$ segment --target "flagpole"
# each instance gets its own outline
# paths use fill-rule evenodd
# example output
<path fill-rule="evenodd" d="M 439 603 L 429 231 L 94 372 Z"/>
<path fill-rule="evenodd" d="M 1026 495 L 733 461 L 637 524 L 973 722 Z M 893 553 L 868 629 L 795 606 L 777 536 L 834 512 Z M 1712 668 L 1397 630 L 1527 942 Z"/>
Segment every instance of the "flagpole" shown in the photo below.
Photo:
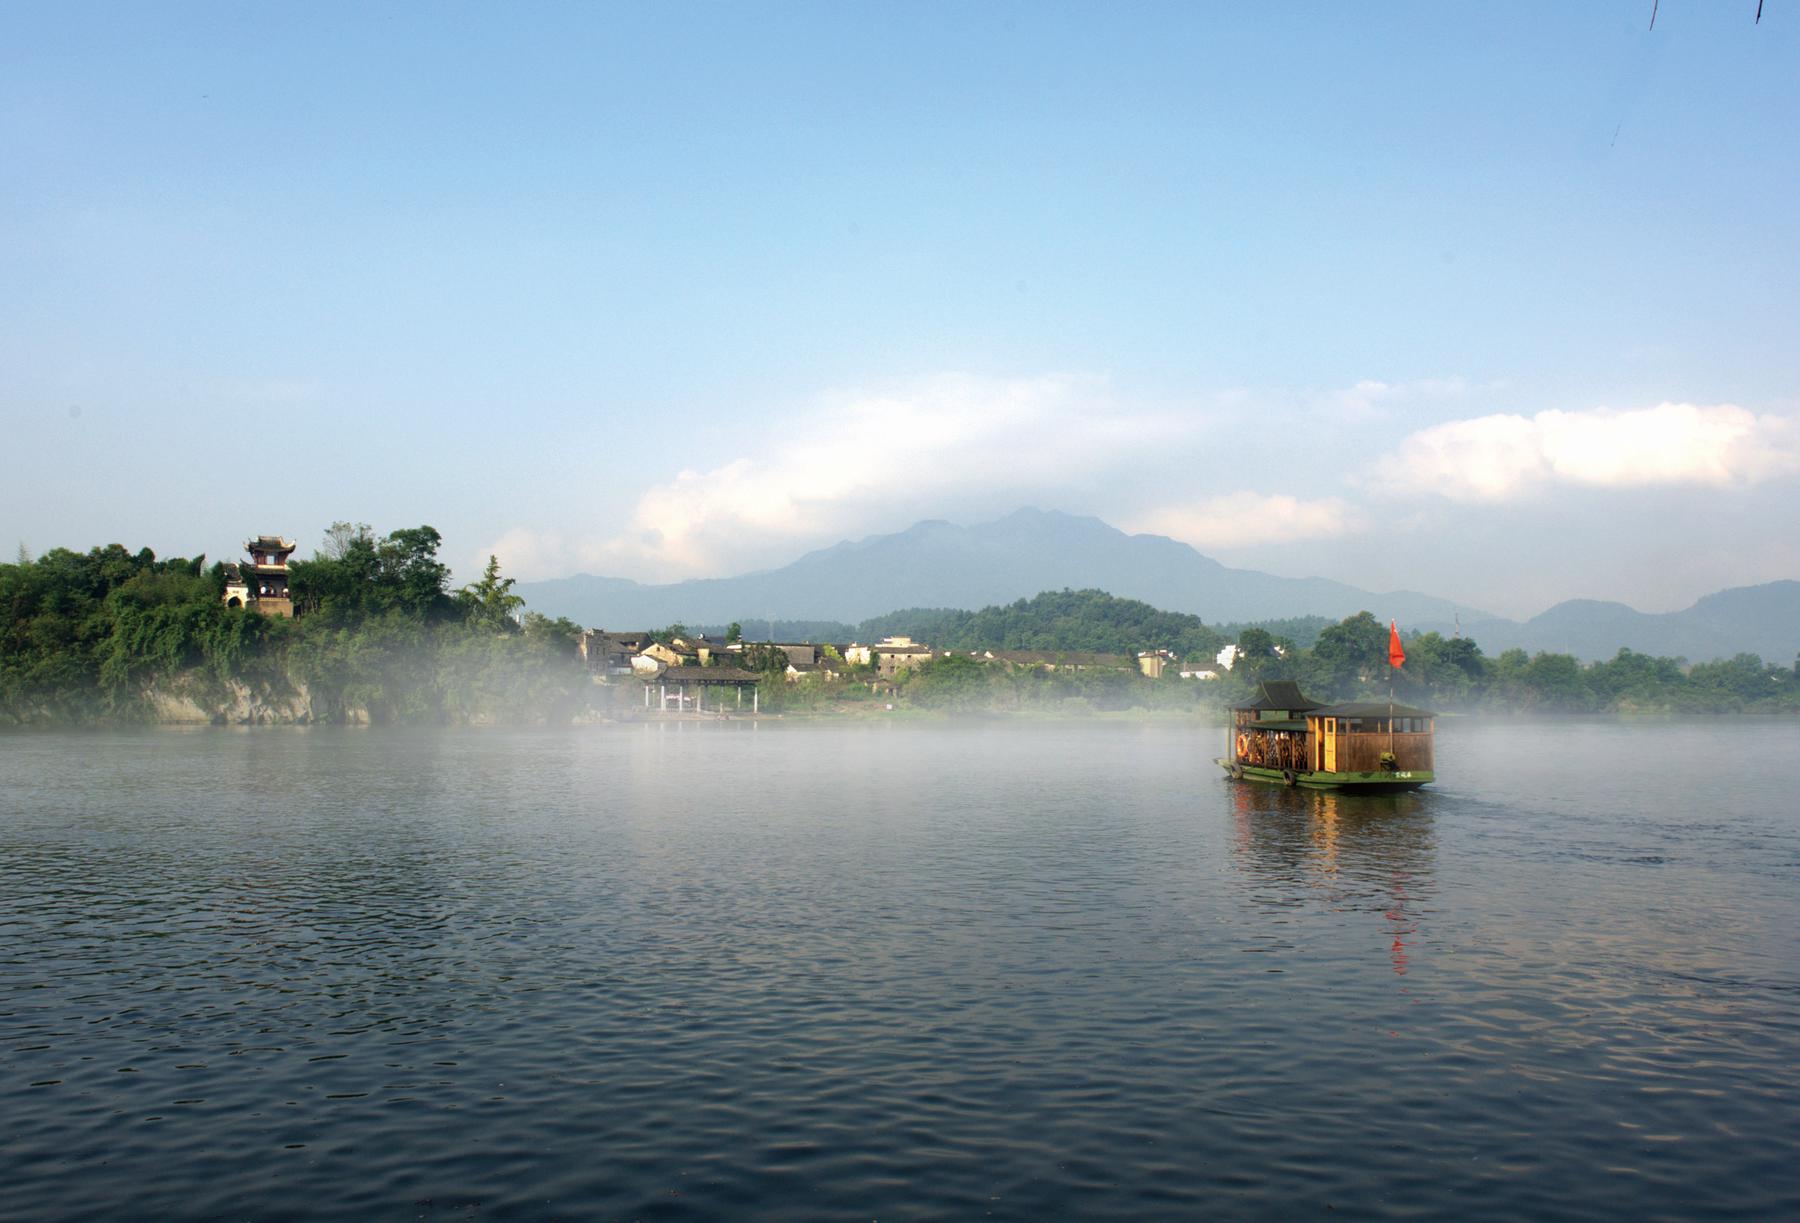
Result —
<path fill-rule="evenodd" d="M 1389 756 L 1394 759 L 1397 769 L 1397 758 L 1395 754 L 1394 701 L 1394 675 L 1404 658 L 1400 644 L 1396 621 L 1390 620 L 1390 645 L 1389 649 L 1390 679 L 1389 722 L 1390 739 Z"/>

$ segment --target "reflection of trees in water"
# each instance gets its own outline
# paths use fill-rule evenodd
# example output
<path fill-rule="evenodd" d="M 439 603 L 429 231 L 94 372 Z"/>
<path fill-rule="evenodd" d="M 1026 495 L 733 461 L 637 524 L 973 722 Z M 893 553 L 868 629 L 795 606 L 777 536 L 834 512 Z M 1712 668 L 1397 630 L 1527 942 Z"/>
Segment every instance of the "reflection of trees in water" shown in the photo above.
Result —
<path fill-rule="evenodd" d="M 1418 930 L 1415 903 L 1429 898 L 1434 886 L 1435 840 L 1430 797 L 1412 793 L 1389 795 L 1354 795 L 1238 783 L 1230 788 L 1235 829 L 1233 862 L 1251 883 L 1256 904 L 1288 910 L 1322 898 L 1331 909 L 1383 913 L 1393 936 L 1390 952 L 1395 972 L 1404 974 L 1408 969 L 1407 942 Z"/>

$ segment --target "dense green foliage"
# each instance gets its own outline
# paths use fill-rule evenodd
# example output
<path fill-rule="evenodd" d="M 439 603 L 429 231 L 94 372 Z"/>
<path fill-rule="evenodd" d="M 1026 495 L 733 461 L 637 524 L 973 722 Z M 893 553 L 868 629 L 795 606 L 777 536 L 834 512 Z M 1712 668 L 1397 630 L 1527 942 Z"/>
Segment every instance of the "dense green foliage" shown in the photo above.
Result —
<path fill-rule="evenodd" d="M 223 606 L 224 566 L 109 545 L 83 554 L 61 549 L 0 566 L 0 724 L 143 720 L 165 715 L 170 703 L 218 720 L 527 721 L 567 718 L 587 704 L 594 692 L 576 652 L 577 625 L 527 612 L 493 557 L 476 583 L 452 592 L 437 531 L 422 525 L 378 537 L 365 525 L 337 523 L 313 559 L 291 564 L 290 587 L 300 618 L 287 620 Z M 1621 650 L 1611 661 L 1585 666 L 1571 656 L 1511 650 L 1489 659 L 1471 639 L 1427 633 L 1406 639 L 1407 664 L 1396 672 L 1387 663 L 1388 628 L 1367 612 L 1333 623 L 1312 616 L 1222 631 L 1191 617 L 1092 590 L 1064 590 L 977 611 L 912 609 L 849 627 L 829 625 L 838 640 L 902 634 L 963 655 L 937 659 L 884 682 L 868 668 L 838 666 L 839 681 L 785 682 L 785 653 L 753 645 L 740 663 L 765 674 L 764 707 L 797 709 L 870 700 L 946 710 L 1213 710 L 1249 696 L 1258 680 L 1291 677 L 1320 700 L 1386 696 L 1441 710 L 1596 712 L 1800 712 L 1800 666 L 1772 665 L 1751 654 L 1696 665 Z M 1227 643 L 1239 647 L 1235 667 L 1215 680 L 1144 677 L 1128 660 L 1152 649 L 1207 666 Z M 1119 667 L 1009 666 L 972 659 L 967 651 L 1118 654 Z M 682 625 L 670 625 L 659 638 L 686 635 Z"/>
<path fill-rule="evenodd" d="M 1431 632 L 1404 638 L 1405 664 L 1396 671 L 1387 664 L 1388 628 L 1366 611 L 1324 629 L 1311 649 L 1285 648 L 1285 657 L 1247 657 L 1238 663 L 1231 682 L 1240 689 L 1261 678 L 1296 678 L 1309 694 L 1331 699 L 1385 696 L 1389 690 L 1401 701 L 1439 709 L 1568 712 L 1800 712 L 1800 668 L 1768 664 L 1753 654 L 1688 666 L 1684 660 L 1653 657 L 1622 648 L 1612 660 L 1586 665 L 1569 655 L 1508 650 L 1494 659 L 1484 655 L 1475 641 Z M 1241 646 L 1256 630 L 1240 634 Z"/>
<path fill-rule="evenodd" d="M 1405 666 L 1392 670 L 1387 661 L 1388 629 L 1366 611 L 1325 629 L 1312 649 L 1286 649 L 1286 656 L 1246 657 L 1239 661 L 1228 685 L 1244 692 L 1258 679 L 1293 678 L 1310 694 L 1326 700 L 1386 696 L 1390 689 L 1399 701 L 1445 710 L 1527 712 L 1800 712 L 1800 667 L 1770 666 L 1754 655 L 1687 666 L 1683 660 L 1651 657 L 1622 648 L 1614 659 L 1586 666 L 1570 655 L 1511 650 L 1489 659 L 1470 638 L 1446 638 L 1435 632 L 1405 638 Z M 1246 629 L 1239 642 L 1255 633 Z"/>
<path fill-rule="evenodd" d="M 1446 711 L 1551 712 L 1800 712 L 1800 668 L 1767 664 L 1753 654 L 1693 665 L 1622 650 L 1610 661 L 1585 666 L 1572 656 L 1511 650 L 1489 659 L 1473 640 L 1426 633 L 1405 639 L 1406 663 L 1396 671 L 1388 665 L 1388 627 L 1367 611 L 1315 631 L 1310 648 L 1259 625 L 1238 633 L 1239 656 L 1233 669 L 1214 681 L 1181 680 L 1175 667 L 1154 681 L 1130 670 L 1003 668 L 960 656 L 935 660 L 900 676 L 900 697 L 908 703 L 943 709 L 1192 709 L 1224 707 L 1251 696 L 1261 679 L 1295 679 L 1317 700 L 1385 698 L 1390 690 L 1399 701 Z M 1187 655 L 1198 660 L 1211 658 L 1210 629 L 1185 638 L 1169 634 L 1192 617 L 1142 616 L 1139 605 L 1089 592 L 1065 592 L 978 613 L 909 614 L 892 622 L 921 637 L 939 631 L 945 648 L 1094 648 L 1125 653 L 1154 648 L 1182 652 L 1186 641 L 1201 646 Z M 1060 638 L 1054 625 L 1083 622 L 1062 615 L 1071 608 L 1086 612 L 1088 635 L 1075 630 Z M 1092 630 L 1116 613 L 1119 635 L 1107 637 Z M 1273 627 L 1292 630 L 1303 622 L 1287 621 Z"/>
<path fill-rule="evenodd" d="M 1129 653 L 1147 649 L 1167 649 L 1182 657 L 1211 656 L 1231 641 L 1192 615 L 1161 611 L 1143 602 L 1115 597 L 1098 590 L 1065 590 L 971 612 L 947 609 L 911 609 L 866 621 L 861 627 L 863 641 L 899 633 L 944 649 L 1036 650 Z"/>
<path fill-rule="evenodd" d="M 223 606 L 224 566 L 109 546 L 81 554 L 61 549 L 0 568 L 0 723 L 141 720 L 158 716 L 158 698 L 173 699 L 222 721 L 256 717 L 435 721 L 526 720 L 568 716 L 587 695 L 589 681 L 575 651 L 576 625 L 526 613 L 492 558 L 481 580 L 455 594 L 448 589 L 449 571 L 436 557 L 441 537 L 429 526 L 403 529 L 377 540 L 367 527 L 339 523 L 315 559 L 292 563 L 289 587 L 302 618 L 287 620 Z"/>
<path fill-rule="evenodd" d="M 1311 649 L 1325 629 L 1336 623 L 1325 616 L 1306 616 L 1282 619 L 1215 625 L 1227 640 L 1238 641 L 1245 630 L 1252 628 L 1261 629 L 1277 640 Z"/>

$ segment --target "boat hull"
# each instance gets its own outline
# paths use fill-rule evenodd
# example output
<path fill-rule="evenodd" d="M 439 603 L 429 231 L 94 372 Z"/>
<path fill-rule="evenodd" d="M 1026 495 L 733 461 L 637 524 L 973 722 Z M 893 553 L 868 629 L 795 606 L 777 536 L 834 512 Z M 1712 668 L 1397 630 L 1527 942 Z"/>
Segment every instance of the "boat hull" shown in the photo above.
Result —
<path fill-rule="evenodd" d="M 1252 765 L 1239 765 L 1225 758 L 1217 758 L 1215 762 L 1223 768 L 1231 779 L 1318 790 L 1333 790 L 1361 793 L 1391 793 L 1415 790 L 1436 780 L 1434 772 L 1421 770 L 1363 773 L 1285 770 Z"/>

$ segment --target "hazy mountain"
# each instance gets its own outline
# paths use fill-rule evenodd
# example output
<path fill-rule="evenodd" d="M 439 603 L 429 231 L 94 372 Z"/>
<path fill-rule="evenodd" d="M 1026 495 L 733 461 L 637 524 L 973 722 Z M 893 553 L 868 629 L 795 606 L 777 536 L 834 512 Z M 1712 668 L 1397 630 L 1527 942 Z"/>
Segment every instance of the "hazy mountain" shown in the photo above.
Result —
<path fill-rule="evenodd" d="M 1096 519 L 1025 508 L 996 521 L 967 527 L 929 520 L 895 534 L 845 542 L 807 554 L 786 567 L 734 577 L 655 585 L 587 575 L 518 585 L 532 609 L 592 626 L 619 628 L 659 627 L 677 621 L 691 624 L 778 619 L 839 620 L 853 623 L 901 608 L 942 607 L 974 609 L 1064 588 L 1095 588 L 1216 623 L 1316 614 L 1339 618 L 1365 609 L 1409 623 L 1490 618 L 1484 613 L 1416 592 L 1372 593 L 1327 579 L 1293 579 L 1226 567 L 1182 543 L 1156 535 L 1129 535 Z"/>
<path fill-rule="evenodd" d="M 1787 665 L 1800 653 L 1800 581 L 1779 581 L 1756 586 L 1729 589 L 1704 597 L 1682 612 L 1645 614 L 1618 602 L 1570 599 L 1523 623 L 1497 619 L 1474 621 L 1465 616 L 1461 627 L 1490 657 L 1508 648 L 1567 653 L 1587 660 L 1610 659 L 1622 647 L 1643 653 L 1702 661 L 1746 652 L 1760 654 L 1766 661 Z M 1418 627 L 1450 631 L 1446 624 L 1422 624 Z"/>
<path fill-rule="evenodd" d="M 807 554 L 786 567 L 734 577 L 655 585 L 588 575 L 518 585 L 532 609 L 602 628 L 649 628 L 680 621 L 691 625 L 776 620 L 840 621 L 852 624 L 904 608 L 976 609 L 1063 588 L 1095 588 L 1171 611 L 1195 613 L 1211 624 L 1321 615 L 1339 619 L 1365 609 L 1414 629 L 1452 633 L 1459 625 L 1490 657 L 1512 647 L 1572 654 L 1587 660 L 1610 659 L 1620 648 L 1699 661 L 1753 651 L 1770 662 L 1789 663 L 1800 650 L 1800 582 L 1784 581 L 1718 592 L 1677 613 L 1647 614 L 1615 602 L 1571 599 L 1521 623 L 1415 592 L 1373 593 L 1327 579 L 1293 579 L 1226 567 L 1185 544 L 1157 535 L 1128 535 L 1097 519 L 1025 508 L 996 521 L 967 527 L 927 520 L 899 533 L 845 542 Z"/>

